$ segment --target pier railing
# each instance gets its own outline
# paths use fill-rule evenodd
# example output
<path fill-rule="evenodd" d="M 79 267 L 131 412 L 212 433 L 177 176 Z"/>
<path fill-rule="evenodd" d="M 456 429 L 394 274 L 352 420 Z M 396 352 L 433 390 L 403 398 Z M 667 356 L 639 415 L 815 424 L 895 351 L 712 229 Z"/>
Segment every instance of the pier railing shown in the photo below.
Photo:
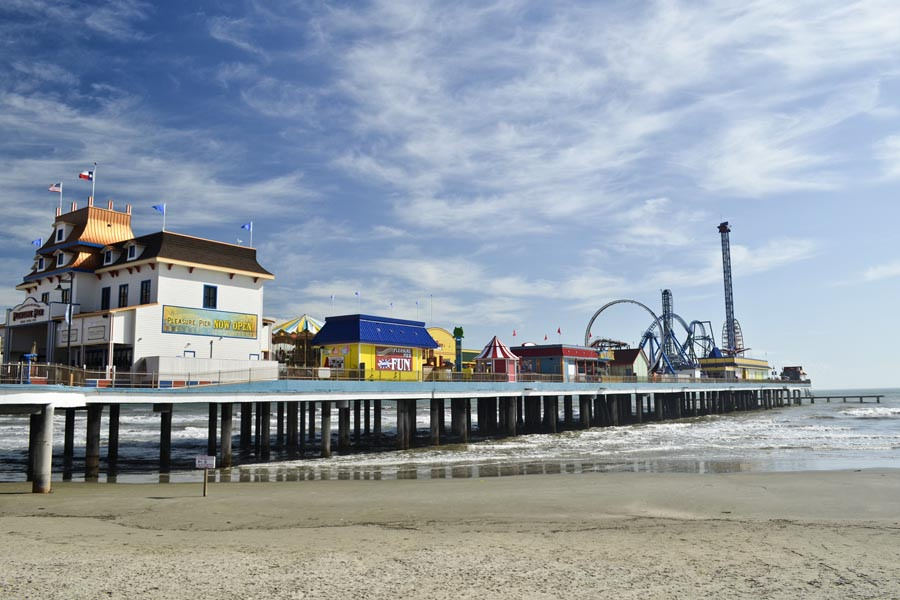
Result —
<path fill-rule="evenodd" d="M 399 381 L 480 383 L 478 382 L 508 382 L 512 379 L 505 373 L 456 372 L 443 369 L 430 369 L 414 372 L 382 372 L 370 370 L 311 367 L 297 367 L 285 365 L 263 369 L 222 370 L 194 372 L 146 372 L 120 371 L 113 369 L 95 370 L 56 364 L 12 363 L 0 365 L 0 383 L 59 385 L 104 388 L 177 388 L 222 385 L 258 381 L 293 380 Z M 579 374 L 567 380 L 560 374 L 519 373 L 512 381 L 528 383 L 535 382 L 558 383 L 566 382 L 602 384 L 607 383 L 660 383 L 694 385 L 745 382 L 749 380 L 684 377 L 669 375 L 631 376 L 615 376 L 591 374 Z M 792 381 L 777 379 L 760 379 L 752 382 L 791 384 L 808 384 L 810 380 Z"/>

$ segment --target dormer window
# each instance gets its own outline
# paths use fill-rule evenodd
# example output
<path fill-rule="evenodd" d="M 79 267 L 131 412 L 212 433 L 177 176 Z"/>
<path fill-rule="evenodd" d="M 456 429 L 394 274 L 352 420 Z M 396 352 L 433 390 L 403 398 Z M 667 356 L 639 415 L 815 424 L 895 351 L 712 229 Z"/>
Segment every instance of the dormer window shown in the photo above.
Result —
<path fill-rule="evenodd" d="M 56 259 L 56 266 L 59 267 L 64 266 L 65 262 L 65 254 L 63 253 L 58 253 Z"/>
<path fill-rule="evenodd" d="M 104 265 L 108 265 L 112 263 L 113 261 L 112 255 L 112 251 L 110 250 L 105 250 L 103 254 L 103 263 Z"/>
<path fill-rule="evenodd" d="M 56 232 L 56 239 L 55 237 L 56 242 L 60 242 L 63 240 L 65 232 L 65 228 L 63 227 L 59 227 Z"/>
<path fill-rule="evenodd" d="M 45 267 L 45 259 L 42 257 L 38 259 L 37 264 L 37 270 L 39 271 L 43 271 Z"/>
<path fill-rule="evenodd" d="M 128 260 L 133 260 L 136 256 L 136 251 L 137 247 L 135 245 L 131 245 L 128 249 Z"/>

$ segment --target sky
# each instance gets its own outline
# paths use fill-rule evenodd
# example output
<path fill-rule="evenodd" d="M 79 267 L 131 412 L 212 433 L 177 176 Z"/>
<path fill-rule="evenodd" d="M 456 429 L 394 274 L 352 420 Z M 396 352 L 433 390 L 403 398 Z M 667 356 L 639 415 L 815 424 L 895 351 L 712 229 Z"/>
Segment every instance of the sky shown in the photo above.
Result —
<path fill-rule="evenodd" d="M 61 179 L 67 201 L 85 203 L 91 187 L 76 176 L 97 162 L 96 200 L 132 204 L 135 234 L 158 231 L 163 223 L 151 205 L 168 204 L 167 229 L 234 243 L 250 241 L 240 226 L 252 219 L 260 263 L 277 276 L 265 289 L 266 317 L 363 313 L 424 320 L 430 325 L 465 328 L 465 347 L 480 348 L 495 334 L 510 345 L 529 341 L 581 343 L 594 311 L 613 299 L 635 298 L 660 313 L 660 291 L 672 289 L 676 312 L 686 320 L 710 321 L 720 335 L 724 309 L 719 222 L 730 221 L 736 314 L 751 354 L 780 366 L 802 364 L 818 387 L 896 387 L 894 350 L 900 330 L 893 316 L 900 293 L 900 251 L 898 244 L 900 163 L 900 3 L 893 1 L 575 2 L 387 0 L 383 2 L 253 1 L 182 2 L 7 0 L 0 5 L 0 176 L 7 225 L 0 237 L 0 304 L 12 306 L 24 298 L 14 288 L 31 265 L 33 239 L 48 236 L 58 198 L 46 188 Z M 617 305 L 596 319 L 590 333 L 637 343 L 650 318 L 632 305 Z"/>

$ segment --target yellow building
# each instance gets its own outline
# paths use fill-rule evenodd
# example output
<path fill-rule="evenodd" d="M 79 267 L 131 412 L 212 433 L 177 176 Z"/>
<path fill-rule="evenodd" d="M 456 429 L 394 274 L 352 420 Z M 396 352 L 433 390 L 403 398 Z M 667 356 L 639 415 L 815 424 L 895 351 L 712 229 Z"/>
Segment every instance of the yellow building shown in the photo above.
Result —
<path fill-rule="evenodd" d="M 322 360 L 321 366 L 335 370 L 334 376 L 360 377 L 369 380 L 421 380 L 426 352 L 439 348 L 438 344 L 425 328 L 423 322 L 357 314 L 326 318 L 325 324 L 312 340 L 312 345 L 320 349 Z"/>
<path fill-rule="evenodd" d="M 766 360 L 741 357 L 717 356 L 699 359 L 701 369 L 707 377 L 716 378 L 750 380 L 763 380 L 768 378 L 771 370 L 770 366 Z"/>
<path fill-rule="evenodd" d="M 455 364 L 456 358 L 456 342 L 451 332 L 441 327 L 430 327 L 426 329 L 439 347 L 431 350 L 426 350 L 425 355 L 426 364 L 436 367 L 439 367 L 448 362 Z M 479 354 L 480 350 L 476 349 L 467 349 L 463 348 L 463 367 L 472 367 L 474 364 L 474 358 Z"/>

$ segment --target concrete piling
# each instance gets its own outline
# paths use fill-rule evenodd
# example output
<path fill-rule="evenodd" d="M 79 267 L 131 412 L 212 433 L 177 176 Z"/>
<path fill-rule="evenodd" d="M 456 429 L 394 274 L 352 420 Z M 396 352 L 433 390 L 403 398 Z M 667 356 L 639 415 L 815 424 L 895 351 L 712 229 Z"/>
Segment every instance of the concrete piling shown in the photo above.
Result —
<path fill-rule="evenodd" d="M 232 428 L 233 424 L 232 420 L 233 404 L 228 402 L 222 404 L 221 411 L 221 453 L 220 466 L 224 468 L 228 468 L 232 466 Z"/>
<path fill-rule="evenodd" d="M 326 458 L 331 457 L 331 401 L 321 401 L 321 457 Z M 310 413 L 311 419 L 315 415 L 311 409 Z M 311 431 L 313 431 L 313 426 L 311 422 Z"/>
<path fill-rule="evenodd" d="M 586 429 L 590 428 L 591 414 L 591 405 L 592 397 L 584 395 L 578 395 L 579 403 L 579 420 L 581 429 Z"/>
<path fill-rule="evenodd" d="M 160 473 L 169 473 L 171 464 L 171 434 L 172 414 L 173 404 L 163 404 L 159 405 L 160 421 Z"/>
<path fill-rule="evenodd" d="M 243 451 L 249 449 L 251 445 L 252 431 L 252 410 L 253 406 L 252 402 L 243 402 L 241 406 L 240 435 L 240 447 Z"/>
<path fill-rule="evenodd" d="M 63 480 L 71 480 L 73 468 L 74 448 L 75 408 L 65 408 L 65 415 L 64 438 L 64 449 L 63 472 L 62 476 Z"/>
<path fill-rule="evenodd" d="M 349 451 L 350 446 L 350 408 L 349 401 L 337 401 L 338 413 L 338 451 L 343 452 Z"/>
<path fill-rule="evenodd" d="M 260 455 L 263 460 L 269 460 L 271 449 L 271 402 L 259 402 L 260 414 Z"/>
<path fill-rule="evenodd" d="M 99 476 L 100 440 L 100 431 L 103 405 L 99 404 L 90 404 L 87 408 L 87 421 L 86 434 L 85 457 L 85 479 L 95 481 Z"/>
<path fill-rule="evenodd" d="M 217 455 L 218 409 L 218 404 L 211 401 L 208 405 L 208 429 L 207 452 L 207 456 L 215 456 Z"/>
<path fill-rule="evenodd" d="M 382 400 L 375 400 L 373 404 L 373 434 L 376 438 L 380 438 L 382 430 Z"/>
<path fill-rule="evenodd" d="M 285 444 L 285 429 L 284 425 L 285 411 L 285 402 L 276 402 L 276 447 L 283 447 Z"/>
<path fill-rule="evenodd" d="M 430 441 L 431 445 L 440 445 L 441 426 L 440 425 L 440 405 L 438 400 L 433 397 L 430 401 Z"/>
<path fill-rule="evenodd" d="M 108 441 L 107 454 L 107 470 L 110 475 L 114 476 L 117 471 L 117 466 L 119 450 L 119 435 L 120 413 L 121 405 L 117 403 L 109 405 Z"/>
<path fill-rule="evenodd" d="M 53 432 L 53 423 L 54 409 L 52 405 L 43 406 L 34 423 L 36 428 L 31 432 L 35 437 L 33 461 L 32 493 L 49 493 L 51 489 L 51 475 Z"/>

